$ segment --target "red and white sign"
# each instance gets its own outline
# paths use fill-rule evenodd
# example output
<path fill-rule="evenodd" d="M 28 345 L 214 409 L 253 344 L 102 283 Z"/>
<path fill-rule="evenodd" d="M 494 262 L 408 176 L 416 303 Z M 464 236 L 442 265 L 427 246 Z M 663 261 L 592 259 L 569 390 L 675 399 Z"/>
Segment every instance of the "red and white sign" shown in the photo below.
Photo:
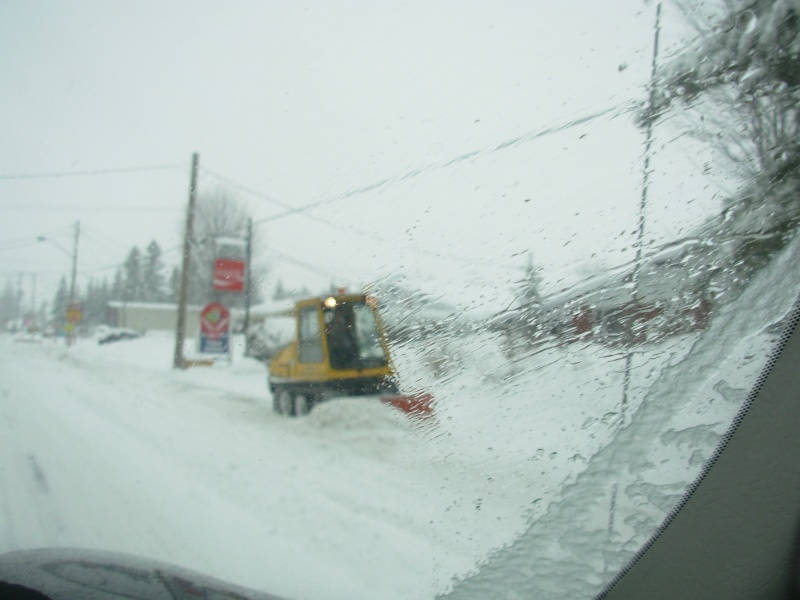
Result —
<path fill-rule="evenodd" d="M 82 318 L 82 312 L 81 307 L 78 303 L 69 305 L 67 310 L 66 317 L 67 322 L 72 324 L 79 323 Z"/>
<path fill-rule="evenodd" d="M 201 312 L 200 316 L 201 334 L 212 341 L 218 340 L 228 333 L 230 322 L 230 315 L 228 309 L 220 303 L 210 303 Z"/>
<path fill-rule="evenodd" d="M 245 261 L 229 259 L 216 259 L 214 267 L 213 290 L 233 292 L 243 292 L 245 279 Z"/>

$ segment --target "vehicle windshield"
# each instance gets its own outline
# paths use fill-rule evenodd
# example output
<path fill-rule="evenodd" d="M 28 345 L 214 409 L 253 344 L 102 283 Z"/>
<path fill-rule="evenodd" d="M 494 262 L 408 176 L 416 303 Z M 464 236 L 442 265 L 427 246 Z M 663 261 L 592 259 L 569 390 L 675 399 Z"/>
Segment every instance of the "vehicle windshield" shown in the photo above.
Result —
<path fill-rule="evenodd" d="M 386 356 L 382 346 L 376 320 L 371 308 L 363 302 L 342 302 L 334 308 L 326 308 L 323 312 L 326 329 L 327 342 L 331 365 L 334 369 L 361 369 L 386 365 Z"/>
<path fill-rule="evenodd" d="M 33 548 L 78 548 L 148 556 L 285 598 L 592 598 L 605 587 L 670 516 L 705 467 L 760 379 L 800 292 L 800 122 L 799 7 L 785 0 L 486 2 L 243 1 L 205 5 L 183 0 L 127 3 L 3 1 L 0 5 L 0 438 L 0 553 Z"/>

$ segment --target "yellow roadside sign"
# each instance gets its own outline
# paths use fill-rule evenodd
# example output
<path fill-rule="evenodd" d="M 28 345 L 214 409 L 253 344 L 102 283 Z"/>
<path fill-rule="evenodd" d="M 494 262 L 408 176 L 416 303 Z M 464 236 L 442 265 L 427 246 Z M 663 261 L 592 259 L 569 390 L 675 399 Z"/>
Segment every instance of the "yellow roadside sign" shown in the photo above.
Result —
<path fill-rule="evenodd" d="M 72 306 L 68 308 L 66 316 L 68 323 L 73 324 L 80 322 L 82 317 L 82 313 L 79 306 Z"/>

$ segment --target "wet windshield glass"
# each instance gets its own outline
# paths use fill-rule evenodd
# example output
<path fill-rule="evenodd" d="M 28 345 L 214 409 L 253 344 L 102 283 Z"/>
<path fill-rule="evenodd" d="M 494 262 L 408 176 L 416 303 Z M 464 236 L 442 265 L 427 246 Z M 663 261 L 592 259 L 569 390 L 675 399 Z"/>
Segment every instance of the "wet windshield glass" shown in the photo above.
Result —
<path fill-rule="evenodd" d="M 358 343 L 360 356 L 364 359 L 380 364 L 385 361 L 385 354 L 382 346 L 376 321 L 372 310 L 365 304 L 355 304 L 353 307 L 355 335 Z"/>
<path fill-rule="evenodd" d="M 356 302 L 344 302 L 338 304 L 335 308 L 325 309 L 323 315 L 326 325 L 327 343 L 331 366 L 336 369 L 361 369 L 386 365 L 385 355 L 372 309 L 364 303 Z"/>
<path fill-rule="evenodd" d="M 567 2 L 243 2 L 199 6 L 193 2 L 55 4 L 5 0 L 0 9 L 0 330 L 0 552 L 39 547 L 71 547 L 124 552 L 163 560 L 289 598 L 590 598 L 605 586 L 667 518 L 714 452 L 765 367 L 800 288 L 798 8 L 786 1 Z"/>

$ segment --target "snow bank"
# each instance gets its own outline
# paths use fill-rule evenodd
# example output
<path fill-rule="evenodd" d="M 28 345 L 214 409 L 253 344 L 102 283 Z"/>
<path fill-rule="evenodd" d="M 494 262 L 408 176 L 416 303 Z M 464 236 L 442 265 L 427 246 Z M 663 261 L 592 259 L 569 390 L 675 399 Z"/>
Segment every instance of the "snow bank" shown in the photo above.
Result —
<path fill-rule="evenodd" d="M 739 409 L 768 358 L 776 338 L 776 327 L 764 327 L 764 323 L 779 324 L 795 303 L 798 286 L 796 266 L 800 260 L 800 238 L 796 239 L 767 269 L 759 274 L 735 304 L 725 306 L 706 332 L 695 341 L 685 355 L 677 354 L 663 366 L 630 416 L 629 424 L 620 427 L 602 447 L 590 456 L 586 467 L 572 482 L 565 485 L 543 514 L 534 516 L 524 534 L 512 544 L 492 556 L 473 575 L 458 582 L 446 598 L 533 597 L 540 599 L 593 597 L 648 539 L 699 473 Z"/>

